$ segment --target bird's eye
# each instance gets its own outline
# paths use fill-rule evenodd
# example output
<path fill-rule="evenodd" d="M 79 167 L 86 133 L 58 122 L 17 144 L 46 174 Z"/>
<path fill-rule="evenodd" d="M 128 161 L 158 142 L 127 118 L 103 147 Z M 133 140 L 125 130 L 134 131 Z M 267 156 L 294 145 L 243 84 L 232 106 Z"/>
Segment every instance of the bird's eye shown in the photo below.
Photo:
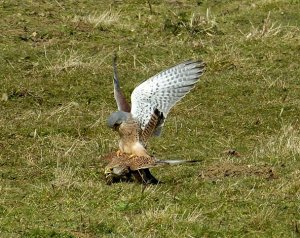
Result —
<path fill-rule="evenodd" d="M 113 172 L 113 168 L 106 168 L 105 170 L 105 174 L 108 175 L 109 175 Z"/>

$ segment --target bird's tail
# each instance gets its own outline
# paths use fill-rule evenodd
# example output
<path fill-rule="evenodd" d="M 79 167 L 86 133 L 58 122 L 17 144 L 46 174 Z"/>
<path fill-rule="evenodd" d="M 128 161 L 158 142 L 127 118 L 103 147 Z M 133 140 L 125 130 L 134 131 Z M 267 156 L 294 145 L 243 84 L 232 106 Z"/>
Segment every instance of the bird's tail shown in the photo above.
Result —
<path fill-rule="evenodd" d="M 119 110 L 127 112 L 130 112 L 131 108 L 124 95 L 120 87 L 119 80 L 118 76 L 116 63 L 117 59 L 117 55 L 115 54 L 114 53 L 113 60 L 113 76 L 114 92 L 114 96 Z"/>
<path fill-rule="evenodd" d="M 201 161 L 195 160 L 161 160 L 156 162 L 158 166 L 161 165 L 161 166 L 166 165 L 177 165 L 191 163 L 196 163 Z"/>

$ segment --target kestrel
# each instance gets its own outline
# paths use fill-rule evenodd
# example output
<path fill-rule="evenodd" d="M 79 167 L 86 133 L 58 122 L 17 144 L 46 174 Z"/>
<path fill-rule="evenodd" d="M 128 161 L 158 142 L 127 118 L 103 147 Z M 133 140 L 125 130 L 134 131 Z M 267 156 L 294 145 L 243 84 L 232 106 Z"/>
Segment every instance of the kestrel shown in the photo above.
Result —
<path fill-rule="evenodd" d="M 135 88 L 131 95 L 131 109 L 129 113 L 129 104 L 127 103 L 123 94 L 118 94 L 116 89 L 119 85 L 115 83 L 115 96 L 118 106 L 118 111 L 111 114 L 107 122 L 108 126 L 119 132 L 120 137 L 119 146 L 120 152 L 130 154 L 133 156 L 144 157 L 142 156 L 149 157 L 145 147 L 147 141 L 151 136 L 155 135 L 157 136 L 161 134 L 162 127 L 167 116 L 171 108 L 189 92 L 190 92 L 203 73 L 204 69 L 204 63 L 201 61 L 197 61 L 189 60 L 159 73 L 145 81 Z"/>
<path fill-rule="evenodd" d="M 152 156 L 131 156 L 128 154 L 124 154 L 120 155 L 113 155 L 107 159 L 109 162 L 105 169 L 105 174 L 107 181 L 112 180 L 115 178 L 124 178 L 129 180 L 132 174 L 138 182 L 145 183 L 153 183 L 153 181 L 149 180 L 149 176 L 145 170 L 150 168 L 171 165 L 177 165 L 187 163 L 193 163 L 199 161 L 191 160 L 160 160 Z"/>
<path fill-rule="evenodd" d="M 115 100 L 117 104 L 118 110 L 126 112 L 130 112 L 131 108 L 124 95 L 121 90 L 119 82 L 116 64 L 116 54 L 113 59 L 113 70 L 114 74 L 113 76 L 114 94 Z M 112 177 L 118 181 L 123 179 L 127 180 L 131 177 L 131 173 L 139 182 L 145 181 L 149 184 L 156 184 L 160 182 L 151 174 L 151 173 L 148 168 L 144 169 L 139 170 L 141 171 L 130 172 L 124 175 L 120 176 L 110 176 Z M 151 124 L 156 122 L 154 121 L 159 119 L 158 118 L 154 116 L 153 117 L 151 121 L 150 119 L 149 125 L 143 132 L 141 136 L 141 139 L 146 142 L 147 141 L 150 134 L 151 134 L 151 130 L 149 128 Z"/>

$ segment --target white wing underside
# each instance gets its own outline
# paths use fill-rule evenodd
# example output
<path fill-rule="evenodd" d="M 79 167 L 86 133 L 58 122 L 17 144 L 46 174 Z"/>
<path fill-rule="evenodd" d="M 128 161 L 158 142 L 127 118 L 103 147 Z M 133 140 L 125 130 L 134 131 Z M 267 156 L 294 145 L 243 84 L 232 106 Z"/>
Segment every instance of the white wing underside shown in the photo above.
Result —
<path fill-rule="evenodd" d="M 164 114 L 165 119 L 171 108 L 188 93 L 199 79 L 203 72 L 204 68 L 203 62 L 190 60 L 180 64 L 161 72 L 140 84 L 140 85 L 133 90 L 131 97 L 131 102 L 132 104 L 131 113 L 134 119 L 140 123 L 142 129 L 144 129 L 151 117 L 155 109 L 157 109 Z"/>

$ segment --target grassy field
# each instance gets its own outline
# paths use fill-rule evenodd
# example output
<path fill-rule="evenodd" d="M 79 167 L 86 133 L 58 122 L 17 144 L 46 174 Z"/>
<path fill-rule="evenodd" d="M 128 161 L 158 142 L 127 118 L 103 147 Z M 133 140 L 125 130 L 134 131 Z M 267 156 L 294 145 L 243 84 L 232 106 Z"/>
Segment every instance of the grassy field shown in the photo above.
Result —
<path fill-rule="evenodd" d="M 0 5 L 0 72 L 0 237 L 231 237 L 300 237 L 300 58 L 300 0 L 229 0 L 107 1 L 28 1 L 11 1 L 1 0 Z M 202 161 L 194 166 L 182 166 L 151 170 L 163 183 L 156 186 L 144 186 L 134 183 L 105 184 L 101 156 L 117 148 L 117 135 L 106 127 L 106 119 L 111 112 L 116 110 L 112 88 L 112 58 L 114 51 L 119 55 L 118 70 L 123 90 L 129 99 L 132 90 L 142 81 L 162 70 L 188 59 L 204 59 L 208 68 L 194 90 L 171 111 L 160 138 L 154 138 L 150 144 L 150 152 L 163 159 L 197 159 Z M 228 153 L 232 148 L 239 153 Z"/>

